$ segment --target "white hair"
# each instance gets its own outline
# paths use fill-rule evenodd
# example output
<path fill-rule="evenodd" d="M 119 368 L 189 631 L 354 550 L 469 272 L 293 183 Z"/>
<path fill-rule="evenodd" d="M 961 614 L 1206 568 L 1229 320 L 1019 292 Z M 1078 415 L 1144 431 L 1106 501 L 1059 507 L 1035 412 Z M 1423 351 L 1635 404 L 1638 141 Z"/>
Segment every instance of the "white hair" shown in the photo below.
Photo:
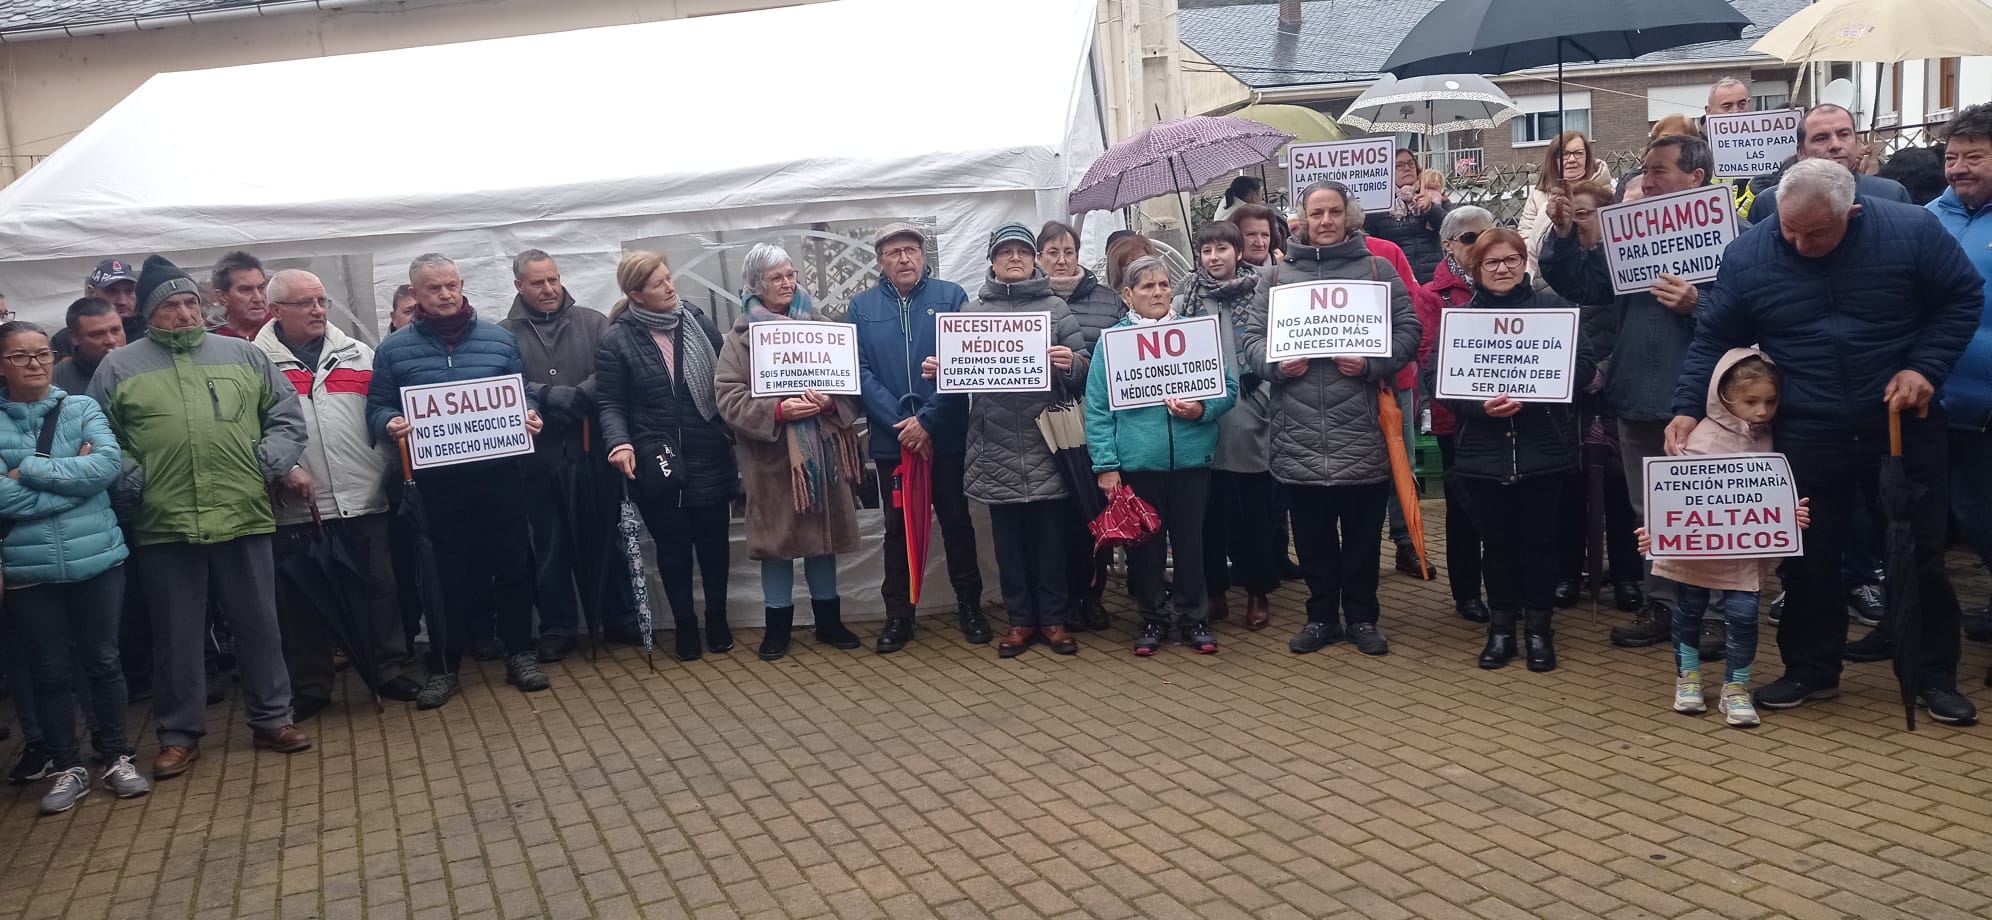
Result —
<path fill-rule="evenodd" d="M 766 276 L 769 271 L 784 265 L 793 265 L 793 260 L 785 249 L 778 245 L 766 243 L 758 243 L 750 248 L 743 262 L 742 271 L 749 291 L 755 294 L 762 294 L 766 283 Z"/>
<path fill-rule="evenodd" d="M 1713 103 L 1717 93 L 1726 87 L 1742 87 L 1748 95 L 1751 85 L 1733 76 L 1725 76 L 1711 86 L 1708 96 L 1708 102 Z"/>
<path fill-rule="evenodd" d="M 273 304 L 290 301 L 291 290 L 293 286 L 303 286 L 307 280 L 322 285 L 322 280 L 310 272 L 298 269 L 286 269 L 277 272 L 268 279 L 266 290 L 266 301 Z"/>
<path fill-rule="evenodd" d="M 1138 288 L 1144 276 L 1152 272 L 1161 271 L 1166 281 L 1169 274 L 1168 264 L 1158 256 L 1142 256 L 1129 264 L 1122 270 L 1122 284 L 1125 289 Z"/>
<path fill-rule="evenodd" d="M 1466 227 L 1492 228 L 1495 224 L 1494 216 L 1484 208 L 1472 205 L 1463 205 L 1448 211 L 1442 222 L 1440 236 L 1442 240 L 1451 240 L 1466 231 Z"/>
<path fill-rule="evenodd" d="M 1802 159 L 1786 169 L 1778 185 L 1778 199 L 1780 204 L 1808 200 L 1823 203 L 1836 214 L 1844 215 L 1851 209 L 1856 193 L 1856 182 L 1852 173 L 1834 160 L 1816 159 Z"/>

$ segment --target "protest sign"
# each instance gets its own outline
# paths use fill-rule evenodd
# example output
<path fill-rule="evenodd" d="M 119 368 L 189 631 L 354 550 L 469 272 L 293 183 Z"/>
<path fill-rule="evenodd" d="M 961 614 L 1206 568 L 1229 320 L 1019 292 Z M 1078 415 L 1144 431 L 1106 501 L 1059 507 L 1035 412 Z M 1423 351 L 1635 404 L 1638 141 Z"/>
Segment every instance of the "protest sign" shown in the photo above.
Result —
<path fill-rule="evenodd" d="M 1769 453 L 1650 457 L 1645 459 L 1645 526 L 1651 542 L 1651 557 L 1737 559 L 1797 556 L 1803 552 L 1797 514 L 1799 498 L 1784 454 Z"/>
<path fill-rule="evenodd" d="M 1373 211 L 1388 210 L 1393 192 L 1393 177 L 1396 142 L 1392 137 L 1347 141 L 1289 145 L 1290 203 L 1296 213 L 1305 211 L 1301 193 L 1310 183 L 1323 180 L 1338 181 L 1347 186 L 1363 209 Z"/>
<path fill-rule="evenodd" d="M 1109 373 L 1109 408 L 1116 410 L 1163 404 L 1167 399 L 1198 400 L 1221 396 L 1226 393 L 1226 376 L 1222 355 L 1218 317 L 1203 316 L 1170 322 L 1108 328 L 1100 337 L 1098 351 L 1105 356 Z"/>
<path fill-rule="evenodd" d="M 1277 286 L 1270 291 L 1267 330 L 1267 360 L 1274 361 L 1302 358 L 1352 357 L 1391 357 L 1391 289 L 1388 283 L 1372 281 L 1316 281 Z"/>
<path fill-rule="evenodd" d="M 1439 331 L 1436 399 L 1490 400 L 1502 394 L 1523 402 L 1571 402 L 1575 387 L 1574 379 L 1580 311 L 1575 308 L 1502 311 L 1481 309 L 1451 308 L 1442 311 Z"/>
<path fill-rule="evenodd" d="M 752 323 L 748 328 L 751 363 L 751 395 L 755 397 L 800 395 L 811 388 L 825 395 L 860 395 L 855 327 L 847 323 L 811 321 L 771 321 Z"/>
<path fill-rule="evenodd" d="M 1715 278 L 1725 248 L 1738 232 L 1731 191 L 1725 186 L 1706 186 L 1604 207 L 1599 210 L 1605 259 L 1616 295 L 1650 290 L 1663 272 L 1695 284 Z"/>
<path fill-rule="evenodd" d="M 1051 389 L 1052 371 L 1049 361 L 1052 322 L 1050 312 L 1006 314 L 988 313 L 942 313 L 936 315 L 937 392 L 944 393 L 964 393 L 1043 392 Z"/>
<path fill-rule="evenodd" d="M 1789 108 L 1769 111 L 1706 115 L 1704 122 L 1706 135 L 1713 155 L 1715 176 L 1727 178 L 1748 178 L 1774 172 L 1784 160 L 1798 153 L 1797 135 L 1802 119 L 1802 110 Z"/>
<path fill-rule="evenodd" d="M 514 374 L 450 383 L 402 387 L 402 416 L 413 425 L 408 443 L 413 467 L 418 470 L 532 453 L 534 444 L 524 425 L 529 407 L 522 375 Z"/>

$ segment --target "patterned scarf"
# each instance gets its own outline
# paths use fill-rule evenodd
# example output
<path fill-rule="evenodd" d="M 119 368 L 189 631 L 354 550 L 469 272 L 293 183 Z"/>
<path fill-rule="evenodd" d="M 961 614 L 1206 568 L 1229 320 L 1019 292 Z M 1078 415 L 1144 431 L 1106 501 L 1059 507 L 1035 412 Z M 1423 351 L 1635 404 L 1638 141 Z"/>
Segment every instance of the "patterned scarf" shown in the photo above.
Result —
<path fill-rule="evenodd" d="M 1226 307 L 1236 310 L 1241 302 L 1249 300 L 1255 292 L 1261 279 L 1260 268 L 1241 260 L 1237 265 L 1235 278 L 1220 282 L 1210 277 L 1202 266 L 1186 281 L 1185 298 L 1182 302 L 1182 314 L 1188 317 L 1203 315 L 1205 298 L 1213 299 Z M 1233 333 L 1235 354 L 1245 354 L 1243 340 L 1244 322 L 1236 313 L 1230 325 Z"/>
<path fill-rule="evenodd" d="M 785 422 L 795 510 L 799 512 L 823 511 L 828 490 L 841 480 L 856 483 L 852 478 L 861 467 L 857 441 L 848 429 L 819 424 L 817 416 Z M 785 314 L 776 314 L 769 310 L 757 294 L 743 291 L 743 304 L 749 324 L 773 320 L 815 320 L 813 306 L 806 291 L 799 289 Z"/>
<path fill-rule="evenodd" d="M 1390 213 L 1394 219 L 1401 222 L 1424 216 L 1429 206 L 1421 206 L 1416 202 L 1422 186 L 1415 184 L 1396 187 L 1391 203 Z"/>
<path fill-rule="evenodd" d="M 688 333 L 682 318 L 687 306 L 682 303 L 670 311 L 652 311 L 630 303 L 623 312 L 647 330 L 664 332 L 675 339 L 682 335 L 684 340 L 679 343 L 683 354 L 683 376 L 700 416 L 710 422 L 717 413 L 714 383 L 716 361 L 710 342 L 694 321 L 690 326 Z"/>

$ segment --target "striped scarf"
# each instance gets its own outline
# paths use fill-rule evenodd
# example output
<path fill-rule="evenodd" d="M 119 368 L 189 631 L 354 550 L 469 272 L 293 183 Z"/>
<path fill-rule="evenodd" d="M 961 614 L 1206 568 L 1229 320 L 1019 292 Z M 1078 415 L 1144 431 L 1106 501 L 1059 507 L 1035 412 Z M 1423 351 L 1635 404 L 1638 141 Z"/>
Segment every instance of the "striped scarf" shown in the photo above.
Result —
<path fill-rule="evenodd" d="M 849 429 L 820 424 L 818 416 L 785 422 L 795 511 L 814 512 L 823 510 L 829 489 L 841 480 L 855 484 L 855 476 L 862 466 L 857 443 Z M 758 294 L 742 293 L 748 324 L 773 320 L 815 320 L 813 306 L 806 291 L 799 289 L 785 314 L 775 314 L 766 307 Z"/>

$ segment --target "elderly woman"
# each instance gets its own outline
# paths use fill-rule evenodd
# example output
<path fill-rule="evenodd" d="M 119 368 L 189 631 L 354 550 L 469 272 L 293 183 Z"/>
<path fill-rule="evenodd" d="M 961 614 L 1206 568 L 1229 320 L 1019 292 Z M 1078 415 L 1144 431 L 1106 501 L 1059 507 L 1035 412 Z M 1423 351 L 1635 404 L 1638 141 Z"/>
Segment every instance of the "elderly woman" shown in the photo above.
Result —
<path fill-rule="evenodd" d="M 1062 401 L 1083 396 L 1088 358 L 1083 333 L 1063 301 L 1051 292 L 1049 280 L 1037 267 L 1036 237 L 1022 224 L 1005 223 L 992 234 L 988 249 L 991 271 L 980 289 L 962 313 L 1051 313 L 1053 344 L 1047 353 L 1055 381 L 1050 392 L 978 394 L 969 400 L 965 492 L 989 508 L 1003 600 L 1011 623 L 997 646 L 1000 658 L 1016 657 L 1041 638 L 1057 654 L 1076 654 L 1079 646 L 1069 633 L 1067 619 L 1073 512 L 1069 507 L 1070 495 L 1048 444 L 1035 423 L 1039 415 Z M 923 374 L 933 377 L 939 365 L 931 356 L 923 364 Z"/>
<path fill-rule="evenodd" d="M 1456 420 L 1446 402 L 1431 401 L 1431 430 L 1440 451 L 1444 472 L 1446 555 L 1446 567 L 1450 575 L 1450 588 L 1458 615 L 1469 622 L 1486 623 L 1489 615 L 1481 594 L 1481 567 L 1482 545 L 1480 535 L 1465 507 L 1464 494 L 1455 474 L 1455 440 Z M 1427 293 L 1439 300 L 1445 310 L 1464 306 L 1472 300 L 1475 290 L 1463 262 L 1479 235 L 1495 228 L 1494 216 L 1482 207 L 1466 205 L 1450 210 L 1440 229 L 1445 256 L 1437 267 L 1432 281 L 1424 286 Z M 1433 361 L 1429 343 L 1420 357 L 1420 365 L 1429 370 Z"/>
<path fill-rule="evenodd" d="M 1577 416 L 1571 403 L 1521 403 L 1504 393 L 1487 400 L 1448 400 L 1448 406 L 1456 417 L 1454 475 L 1462 486 L 1467 508 L 1484 539 L 1487 594 L 1491 614 L 1486 645 L 1479 658 L 1480 668 L 1502 668 L 1516 653 L 1515 632 L 1518 619 L 1525 622 L 1527 664 L 1532 672 L 1556 668 L 1551 621 L 1556 576 L 1555 527 L 1564 476 L 1577 468 L 1579 445 Z M 1466 258 L 1477 293 L 1463 309 L 1510 310 L 1569 306 L 1559 296 L 1534 289 L 1524 271 L 1526 246 L 1515 231 L 1494 229 L 1479 233 Z M 1574 380 L 1588 380 L 1595 371 L 1589 349 L 1580 342 Z M 1445 341 L 1440 341 L 1426 379 L 1433 380 L 1444 358 Z"/>
<path fill-rule="evenodd" d="M 1254 269 L 1264 277 L 1263 287 L 1269 288 L 1277 283 L 1276 277 L 1277 263 L 1283 256 L 1287 241 L 1287 223 L 1272 209 L 1257 205 L 1249 205 L 1235 210 L 1228 219 L 1240 232 L 1242 245 L 1239 255 L 1239 262 Z"/>
<path fill-rule="evenodd" d="M 1290 244 L 1282 268 L 1282 281 L 1357 280 L 1387 282 L 1391 291 L 1391 356 L 1383 359 L 1350 357 L 1288 360 L 1266 366 L 1263 373 L 1271 381 L 1270 468 L 1275 478 L 1288 486 L 1294 541 L 1309 589 L 1307 622 L 1289 642 L 1292 653 L 1313 653 L 1347 635 L 1364 655 L 1386 655 L 1389 645 L 1379 630 L 1378 557 L 1392 474 L 1378 415 L 1381 386 L 1416 355 L 1422 331 L 1406 284 L 1388 261 L 1372 254 L 1358 231 L 1363 219 L 1360 206 L 1340 182 L 1310 184 L 1302 196 L 1303 234 Z M 1248 353 L 1265 349 L 1267 314 L 1256 311 L 1246 324 L 1243 343 Z"/>
<path fill-rule="evenodd" d="M 1220 436 L 1217 422 L 1233 404 L 1237 377 L 1227 364 L 1225 396 L 1204 400 L 1168 399 L 1164 405 L 1111 410 L 1109 392 L 1113 370 L 1103 352 L 1092 360 L 1087 384 L 1086 435 L 1099 488 L 1110 496 L 1123 482 L 1158 512 L 1163 533 L 1128 549 L 1128 591 L 1144 623 L 1132 648 L 1136 656 L 1152 656 L 1169 637 L 1172 606 L 1184 643 L 1200 654 L 1214 654 L 1218 649 L 1206 610 L 1202 566 L 1206 503 L 1210 496 L 1210 468 Z M 1158 257 L 1138 258 L 1125 269 L 1122 296 L 1131 310 L 1118 326 L 1131 327 L 1177 319 L 1167 267 Z M 1173 589 L 1164 588 L 1164 570 L 1170 552 L 1184 563 L 1176 567 Z M 1199 229 L 1222 228 L 1236 236 L 1231 225 L 1219 221 Z M 1190 302 L 1200 308 L 1201 298 Z"/>
<path fill-rule="evenodd" d="M 794 559 L 803 560 L 818 641 L 843 649 L 857 649 L 861 641 L 843 625 L 837 582 L 837 554 L 855 551 L 859 543 L 852 486 L 863 471 L 852 427 L 861 410 L 857 399 L 809 391 L 797 396 L 754 397 L 748 328 L 755 323 L 776 320 L 819 321 L 807 292 L 801 288 L 790 256 L 781 247 L 760 243 L 750 248 L 741 271 L 747 282 L 742 311 L 719 356 L 715 384 L 719 414 L 737 437 L 735 450 L 747 497 L 746 538 L 750 558 L 760 561 L 767 630 L 758 654 L 765 661 L 786 656 L 795 612 L 793 597 Z"/>
<path fill-rule="evenodd" d="M 1067 224 L 1050 220 L 1038 232 L 1038 266 L 1048 278 L 1052 293 L 1063 300 L 1081 328 L 1087 351 L 1091 351 L 1101 332 L 1119 322 L 1127 312 L 1126 304 L 1113 286 L 1101 283 L 1101 279 L 1078 262 L 1078 233 Z M 1070 543 L 1072 558 L 1068 567 L 1069 589 L 1068 603 L 1076 607 L 1067 625 L 1071 629 L 1103 630 L 1109 626 L 1109 618 L 1102 601 L 1112 549 L 1094 552 L 1086 521 L 1077 513 L 1078 505 L 1074 503 L 1074 536 Z M 1153 252 L 1146 239 L 1134 234 L 1123 238 L 1119 251 L 1132 252 L 1138 247 Z"/>
<path fill-rule="evenodd" d="M 1417 277 L 1404 279 L 1409 286 L 1430 280 L 1443 254 L 1440 244 L 1441 226 L 1449 207 L 1446 201 L 1443 175 L 1435 170 L 1419 170 L 1414 152 L 1401 148 L 1397 151 L 1394 175 L 1395 186 L 1389 210 L 1366 214 L 1363 227 L 1372 236 L 1392 242 L 1402 249 Z"/>
<path fill-rule="evenodd" d="M 1565 131 L 1547 147 L 1536 181 L 1529 189 L 1518 229 L 1528 248 L 1527 272 L 1532 278 L 1537 277 L 1539 256 L 1544 237 L 1551 225 L 1547 212 L 1549 201 L 1555 193 L 1579 182 L 1590 180 L 1610 187 L 1612 179 L 1608 164 L 1593 154 L 1588 138 L 1581 131 Z"/>
<path fill-rule="evenodd" d="M 730 504 L 738 487 L 734 452 L 716 395 L 716 364 L 723 341 L 715 325 L 696 308 L 679 300 L 666 258 L 651 251 L 626 253 L 617 269 L 618 285 L 625 295 L 609 312 L 611 324 L 596 354 L 596 408 L 609 462 L 634 484 L 635 501 L 655 544 L 664 593 L 673 616 L 676 657 L 683 662 L 701 658 L 700 625 L 691 599 L 694 559 L 703 578 L 705 609 L 705 649 L 715 654 L 730 651 L 734 643 L 726 612 L 730 541 Z"/>

